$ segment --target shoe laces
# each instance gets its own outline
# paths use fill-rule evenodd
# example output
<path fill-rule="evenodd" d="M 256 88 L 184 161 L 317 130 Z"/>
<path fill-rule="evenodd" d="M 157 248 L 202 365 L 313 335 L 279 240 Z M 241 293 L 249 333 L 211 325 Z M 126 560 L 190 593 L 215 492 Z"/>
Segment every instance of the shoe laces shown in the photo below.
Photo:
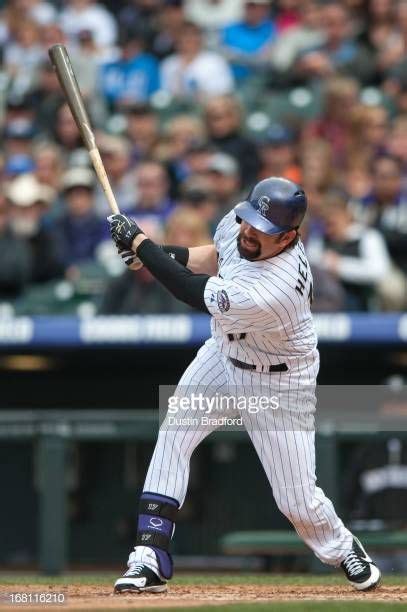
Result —
<path fill-rule="evenodd" d="M 144 567 L 144 564 L 139 561 L 136 561 L 135 557 L 136 557 L 135 553 L 133 552 L 132 552 L 129 557 L 128 564 L 128 569 L 124 575 L 126 576 L 131 575 L 139 575 Z"/>
<path fill-rule="evenodd" d="M 366 562 L 361 559 L 354 551 L 351 551 L 346 558 L 343 563 L 347 571 L 350 576 L 356 575 L 364 571 L 366 567 Z"/>

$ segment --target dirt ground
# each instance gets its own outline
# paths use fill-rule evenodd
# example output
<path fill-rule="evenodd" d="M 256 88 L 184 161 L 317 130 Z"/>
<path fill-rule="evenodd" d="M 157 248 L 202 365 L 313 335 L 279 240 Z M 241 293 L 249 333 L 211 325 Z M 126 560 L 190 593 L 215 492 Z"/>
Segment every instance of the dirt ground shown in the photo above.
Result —
<path fill-rule="evenodd" d="M 204 585 L 196 585 L 186 586 L 174 585 L 169 588 L 168 592 L 163 594 L 113 595 L 111 588 L 99 585 L 76 585 L 67 588 L 55 585 L 46 586 L 14 584 L 0 587 L 0 612 L 16 610 L 16 606 L 25 609 L 63 610 L 123 608 L 167 608 L 206 605 L 219 605 L 228 603 L 294 601 L 331 601 L 335 600 L 348 601 L 395 602 L 407 602 L 407 586 L 383 586 L 369 593 L 358 593 L 350 587 L 326 586 L 224 585 L 220 586 Z M 66 601 L 64 605 L 8 605 L 11 593 L 64 593 Z"/>

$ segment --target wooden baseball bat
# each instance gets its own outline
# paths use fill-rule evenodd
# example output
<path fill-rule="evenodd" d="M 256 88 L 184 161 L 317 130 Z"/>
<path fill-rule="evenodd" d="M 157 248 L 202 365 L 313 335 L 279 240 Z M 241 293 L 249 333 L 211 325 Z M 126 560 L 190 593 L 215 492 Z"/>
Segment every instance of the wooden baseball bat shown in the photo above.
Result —
<path fill-rule="evenodd" d="M 64 45 L 56 44 L 49 49 L 49 56 L 56 72 L 61 86 L 65 94 L 69 106 L 84 143 L 88 151 L 98 178 L 101 184 L 113 214 L 119 214 L 120 212 L 113 192 L 102 160 L 96 144 L 95 138 L 77 81 L 71 63 L 68 53 Z"/>

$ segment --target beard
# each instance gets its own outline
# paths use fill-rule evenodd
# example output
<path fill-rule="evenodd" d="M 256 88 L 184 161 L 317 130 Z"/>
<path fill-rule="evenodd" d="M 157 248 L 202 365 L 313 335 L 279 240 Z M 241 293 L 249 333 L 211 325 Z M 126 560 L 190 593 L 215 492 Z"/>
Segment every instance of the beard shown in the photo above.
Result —
<path fill-rule="evenodd" d="M 261 252 L 261 245 L 257 241 L 250 239 L 245 238 L 252 246 L 256 245 L 256 249 L 252 250 L 246 249 L 242 244 L 242 237 L 240 234 L 237 238 L 237 245 L 238 251 L 241 257 L 250 261 L 254 261 L 260 258 Z"/>

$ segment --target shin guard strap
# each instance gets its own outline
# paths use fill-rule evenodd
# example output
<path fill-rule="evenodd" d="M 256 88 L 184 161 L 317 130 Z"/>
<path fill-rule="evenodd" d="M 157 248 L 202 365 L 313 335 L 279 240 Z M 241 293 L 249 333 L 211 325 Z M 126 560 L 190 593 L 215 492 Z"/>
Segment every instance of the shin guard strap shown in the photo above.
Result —
<path fill-rule="evenodd" d="M 167 519 L 173 522 L 175 522 L 178 512 L 178 508 L 171 504 L 165 502 L 161 502 L 157 499 L 154 500 L 142 497 L 140 501 L 139 508 L 139 514 L 156 516 Z"/>
<path fill-rule="evenodd" d="M 162 533 L 147 531 L 138 531 L 137 535 L 136 544 L 137 545 L 152 547 L 156 547 L 164 551 L 168 551 L 169 548 L 170 538 L 166 535 Z"/>

